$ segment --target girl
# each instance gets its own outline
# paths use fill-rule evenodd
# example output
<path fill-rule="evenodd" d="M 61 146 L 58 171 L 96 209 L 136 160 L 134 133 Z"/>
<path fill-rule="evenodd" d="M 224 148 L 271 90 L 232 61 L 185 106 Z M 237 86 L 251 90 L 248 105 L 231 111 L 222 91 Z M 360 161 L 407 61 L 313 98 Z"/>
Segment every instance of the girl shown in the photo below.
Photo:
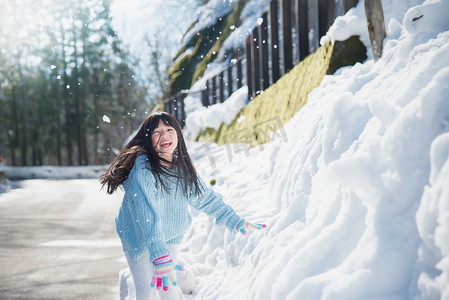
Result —
<path fill-rule="evenodd" d="M 191 222 L 188 205 L 216 218 L 216 223 L 225 226 L 230 230 L 236 230 L 245 235 L 249 230 L 265 228 L 264 224 L 252 224 L 239 217 L 230 206 L 224 203 L 221 195 L 206 186 L 197 173 L 189 156 L 180 125 L 172 115 L 164 112 L 158 112 L 151 115 L 145 120 L 137 133 L 123 149 L 100 179 L 103 186 L 107 185 L 107 193 L 111 194 L 122 184 L 125 194 L 116 221 L 116 229 L 122 243 L 123 249 L 135 283 L 137 300 L 154 298 L 156 292 L 152 287 L 156 286 L 162 299 L 180 299 L 182 295 L 177 287 L 169 288 L 170 284 L 177 286 L 175 271 L 184 269 L 176 263 L 178 247 Z"/>

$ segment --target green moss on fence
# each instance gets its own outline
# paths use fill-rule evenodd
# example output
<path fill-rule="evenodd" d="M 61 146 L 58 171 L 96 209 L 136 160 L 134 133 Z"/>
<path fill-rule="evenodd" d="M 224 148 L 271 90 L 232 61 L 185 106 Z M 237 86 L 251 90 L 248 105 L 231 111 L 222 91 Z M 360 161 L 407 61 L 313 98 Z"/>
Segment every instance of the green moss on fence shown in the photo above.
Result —
<path fill-rule="evenodd" d="M 356 37 L 357 43 L 351 38 L 349 42 L 329 43 L 323 46 L 319 47 L 317 51 L 306 58 L 266 90 L 241 110 L 231 125 L 227 126 L 223 123 L 218 131 L 208 128 L 201 132 L 197 139 L 199 141 L 207 141 L 214 142 L 220 145 L 227 143 L 247 143 L 253 146 L 260 144 L 266 143 L 270 141 L 270 132 L 278 130 L 286 123 L 306 104 L 308 95 L 315 87 L 319 86 L 325 74 L 330 74 L 330 70 L 334 71 L 340 67 L 346 65 L 352 65 L 359 61 L 366 59 L 366 49 Z M 361 55 L 351 58 L 340 58 L 337 56 L 346 56 L 345 51 L 341 50 L 349 45 L 353 47 L 362 45 L 364 48 L 358 47 L 360 52 L 365 53 L 365 56 Z"/>

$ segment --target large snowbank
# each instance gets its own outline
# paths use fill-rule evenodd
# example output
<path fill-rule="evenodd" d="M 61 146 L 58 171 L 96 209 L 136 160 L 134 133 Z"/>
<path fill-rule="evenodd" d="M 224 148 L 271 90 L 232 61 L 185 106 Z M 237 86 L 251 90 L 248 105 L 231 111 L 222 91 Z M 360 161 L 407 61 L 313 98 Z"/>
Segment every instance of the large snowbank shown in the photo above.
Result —
<path fill-rule="evenodd" d="M 182 245 L 180 259 L 188 270 L 180 279 L 184 291 L 193 293 L 197 299 L 449 299 L 449 186 L 449 54 L 449 26 L 442 12 L 448 11 L 449 0 L 426 2 L 405 12 L 403 2 L 397 6 L 404 11 L 403 26 L 398 21 L 389 27 L 399 36 L 389 38 L 384 55 L 378 62 L 369 61 L 342 69 L 335 75 L 325 77 L 322 84 L 310 94 L 308 103 L 284 128 L 288 141 L 274 134 L 272 143 L 247 150 L 243 145 L 228 145 L 190 144 L 190 150 L 205 181 L 214 178 L 218 182 L 215 187 L 242 216 L 252 221 L 267 222 L 268 229 L 245 237 L 230 233 L 202 214 L 198 214 Z M 384 10 L 394 9 L 397 1 L 385 1 Z M 191 281 L 182 281 L 186 276 Z"/>

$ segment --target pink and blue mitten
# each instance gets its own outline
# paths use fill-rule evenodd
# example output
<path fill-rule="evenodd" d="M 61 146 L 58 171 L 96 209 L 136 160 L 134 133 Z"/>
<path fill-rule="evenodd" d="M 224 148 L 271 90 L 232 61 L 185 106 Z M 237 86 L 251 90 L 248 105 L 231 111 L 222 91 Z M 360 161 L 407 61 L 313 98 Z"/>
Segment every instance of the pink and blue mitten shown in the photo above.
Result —
<path fill-rule="evenodd" d="M 247 233 L 253 230 L 260 230 L 264 228 L 266 228 L 266 224 L 254 224 L 243 220 L 236 226 L 236 230 L 242 234 L 245 235 L 247 235 Z"/>
<path fill-rule="evenodd" d="M 153 279 L 152 277 L 151 287 L 156 286 L 157 290 L 163 289 L 166 292 L 169 288 L 169 280 L 175 287 L 177 284 L 175 274 L 175 270 L 184 271 L 183 267 L 179 265 L 175 265 L 169 255 L 164 256 L 154 260 L 154 265 L 155 269 Z"/>

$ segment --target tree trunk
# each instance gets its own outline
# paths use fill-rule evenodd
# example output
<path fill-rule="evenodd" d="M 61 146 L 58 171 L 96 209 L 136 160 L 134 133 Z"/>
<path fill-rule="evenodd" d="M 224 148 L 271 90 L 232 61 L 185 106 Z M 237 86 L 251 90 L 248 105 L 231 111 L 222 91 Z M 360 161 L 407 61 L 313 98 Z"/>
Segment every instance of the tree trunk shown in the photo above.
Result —
<path fill-rule="evenodd" d="M 86 124 L 87 120 L 85 119 L 86 115 L 85 108 L 86 110 L 86 99 L 88 92 L 88 87 L 87 83 L 89 78 L 88 79 L 89 74 L 87 73 L 86 60 L 86 53 L 88 50 L 86 47 L 87 43 L 86 38 L 86 34 L 83 27 L 82 35 L 83 51 L 82 56 L 81 77 L 83 80 L 83 85 L 81 91 L 80 103 L 81 119 L 80 117 L 81 123 L 81 134 L 80 141 L 82 153 L 83 161 L 85 165 L 89 165 L 89 158 L 87 146 L 86 128 Z"/>
<path fill-rule="evenodd" d="M 73 75 L 72 74 L 73 82 L 74 86 L 71 88 L 73 88 L 75 104 L 75 121 L 77 141 L 78 147 L 77 146 L 78 152 L 78 165 L 83 165 L 82 148 L 82 143 L 81 139 L 82 133 L 81 126 L 82 120 L 80 107 L 79 84 L 79 69 L 78 65 L 77 36 L 75 20 L 75 16 L 73 19 L 73 41 L 74 43 L 73 48 L 74 50 L 73 55 L 74 67 L 72 71 Z"/>
<path fill-rule="evenodd" d="M 64 106 L 65 114 L 65 123 L 67 151 L 67 164 L 72 167 L 73 163 L 72 158 L 71 125 L 71 119 L 69 99 L 68 89 L 68 85 L 67 64 L 65 50 L 64 39 L 65 41 L 64 29 L 61 22 L 61 36 L 62 34 L 61 43 L 62 54 L 63 68 L 63 80 L 64 84 L 63 89 Z"/>
<path fill-rule="evenodd" d="M 12 166 L 16 166 L 16 162 L 15 149 L 13 145 L 13 140 L 9 134 L 8 135 L 8 139 L 9 147 L 11 158 L 11 164 Z"/>
<path fill-rule="evenodd" d="M 98 98 L 99 96 L 99 82 L 98 73 L 100 72 L 94 69 L 93 71 L 94 77 L 93 109 L 94 124 L 96 124 L 96 126 L 94 134 L 94 164 L 99 166 L 100 162 L 98 150 L 99 146 L 99 129 L 98 125 L 100 124 L 100 120 L 98 104 L 99 100 Z"/>
<path fill-rule="evenodd" d="M 24 89 L 23 84 L 24 86 L 24 81 L 21 67 L 19 61 L 18 68 L 19 72 L 20 86 L 19 91 L 20 89 L 21 107 L 21 121 L 22 125 L 21 138 L 21 143 L 22 143 L 21 147 L 22 165 L 25 166 L 27 165 L 27 150 L 28 146 L 27 129 L 27 121 L 26 102 Z"/>
<path fill-rule="evenodd" d="M 42 160 L 41 151 L 39 145 L 39 132 L 37 129 L 37 127 L 35 127 L 32 132 L 33 134 L 33 139 L 32 154 L 33 166 L 43 165 L 42 164 Z"/>
<path fill-rule="evenodd" d="M 381 0 L 365 0 L 365 9 L 367 20 L 367 24 L 370 37 L 371 44 L 373 51 L 374 59 L 377 61 L 382 55 L 383 45 L 383 41 L 386 35 L 383 10 Z"/>
<path fill-rule="evenodd" d="M 14 131 L 13 140 L 12 140 L 10 145 L 11 149 L 11 155 L 12 165 L 15 166 L 17 165 L 15 153 L 15 149 L 16 149 L 19 143 L 18 144 L 19 136 L 19 128 L 17 112 L 17 99 L 15 90 L 16 88 L 14 84 L 12 87 L 12 102 L 13 108 L 12 106 L 13 111 L 13 115 Z"/>
<path fill-rule="evenodd" d="M 60 112 L 60 99 L 61 101 L 60 93 L 58 88 L 58 84 L 56 78 L 54 78 L 53 81 L 53 96 L 55 100 L 55 115 L 56 121 L 55 119 L 56 124 L 55 125 L 56 133 L 57 153 L 57 157 L 58 165 L 60 166 L 62 165 L 61 136 L 61 132 L 60 127 L 61 129 Z M 54 60 L 57 61 L 57 59 Z"/>

